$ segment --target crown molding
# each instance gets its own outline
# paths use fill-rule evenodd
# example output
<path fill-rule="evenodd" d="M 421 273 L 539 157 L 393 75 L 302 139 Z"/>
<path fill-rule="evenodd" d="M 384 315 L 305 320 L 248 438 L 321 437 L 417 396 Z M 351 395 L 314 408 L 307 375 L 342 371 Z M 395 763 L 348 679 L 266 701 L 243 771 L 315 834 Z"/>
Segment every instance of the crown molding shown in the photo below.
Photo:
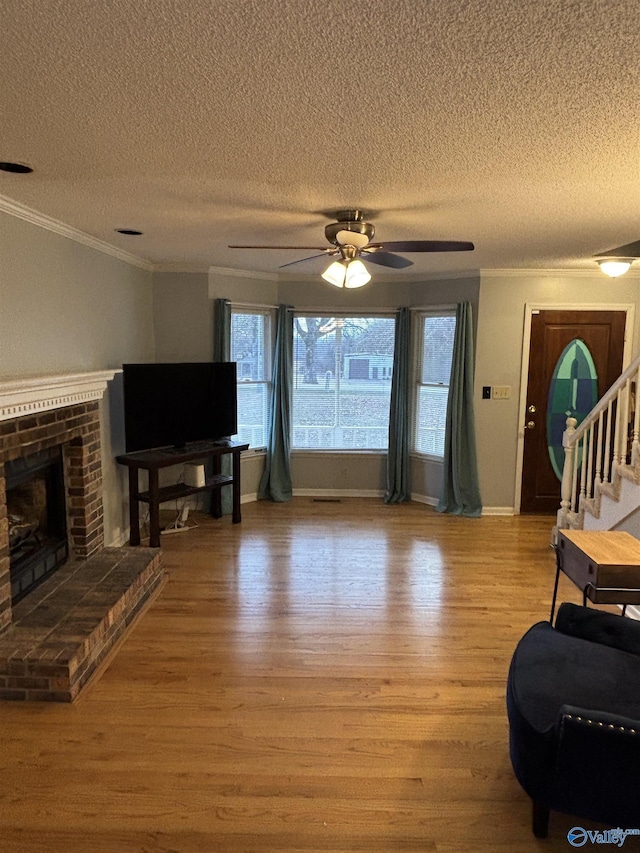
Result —
<path fill-rule="evenodd" d="M 245 270 L 241 270 L 233 268 L 223 268 L 212 266 L 208 267 L 208 272 L 213 275 L 221 275 L 249 279 L 266 280 L 276 282 L 281 280 L 280 275 L 255 271 Z"/>
<path fill-rule="evenodd" d="M 593 269 L 571 269 L 567 268 L 545 269 L 524 269 L 520 268 L 514 269 L 480 269 L 480 275 L 482 279 L 499 278 L 530 278 L 533 276 L 539 278 L 555 278 L 559 277 L 568 278 L 603 277 L 611 281 L 615 279 L 605 276 L 595 265 Z M 640 269 L 633 268 L 619 278 L 635 278 L 640 277 Z"/>
<path fill-rule="evenodd" d="M 170 263 L 153 264 L 153 273 L 174 273 L 197 274 L 208 274 L 209 270 L 209 266 L 205 264 Z"/>
<path fill-rule="evenodd" d="M 150 262 L 129 253 L 88 234 L 6 197 L 0 195 L 0 212 L 4 212 L 81 244 L 116 258 L 146 271 L 152 272 L 154 268 Z"/>

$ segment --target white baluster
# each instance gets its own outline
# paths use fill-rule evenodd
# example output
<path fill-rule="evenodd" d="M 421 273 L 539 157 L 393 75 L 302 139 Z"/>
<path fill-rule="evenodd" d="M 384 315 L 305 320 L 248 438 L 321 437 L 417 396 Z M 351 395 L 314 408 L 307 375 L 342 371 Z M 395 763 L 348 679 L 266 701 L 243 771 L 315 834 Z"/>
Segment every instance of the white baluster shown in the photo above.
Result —
<path fill-rule="evenodd" d="M 616 399 L 616 409 L 614 429 L 614 439 L 612 460 L 611 480 L 613 480 L 618 466 L 627 464 L 627 458 L 629 450 L 629 438 L 631 390 L 631 381 L 629 377 L 624 384 L 618 389 Z"/>
<path fill-rule="evenodd" d="M 588 452 L 587 441 L 587 433 L 583 433 L 582 438 L 582 453 L 580 479 L 580 495 L 578 503 L 578 513 L 584 513 L 584 499 L 586 492 L 586 482 L 587 478 L 586 476 Z"/>
<path fill-rule="evenodd" d="M 592 486 L 593 480 L 594 432 L 594 428 L 592 424 L 585 436 L 585 444 L 588 448 L 587 474 L 585 486 L 585 493 L 587 498 L 591 498 L 593 494 Z"/>
<path fill-rule="evenodd" d="M 622 403 L 622 389 L 618 389 L 616 397 L 616 409 L 614 429 L 613 459 L 612 466 L 612 478 L 616 475 L 616 471 L 621 459 L 621 441 Z"/>
<path fill-rule="evenodd" d="M 640 386 L 640 367 L 637 373 L 636 373 L 631 391 L 631 410 L 633 413 L 634 420 L 632 442 L 632 454 L 631 461 L 632 465 L 636 465 L 637 463 L 640 440 L 640 406 L 638 406 L 638 389 Z"/>
<path fill-rule="evenodd" d="M 605 446 L 603 477 L 603 482 L 608 483 L 610 482 L 611 459 L 611 439 L 613 411 L 613 401 L 610 401 L 607 410 L 607 420 Z"/>
<path fill-rule="evenodd" d="M 604 417 L 604 412 L 601 410 L 598 422 L 598 426 L 596 448 L 596 460 L 594 484 L 594 496 L 596 491 L 596 486 L 602 482 L 602 461 L 603 439 Z"/>
<path fill-rule="evenodd" d="M 631 382 L 628 378 L 623 389 L 623 397 L 621 429 L 621 460 L 622 464 L 627 464 L 629 458 L 631 438 L 629 426 L 630 428 L 630 392 Z"/>
<path fill-rule="evenodd" d="M 577 513 L 578 495 L 578 473 L 579 467 L 578 463 L 579 457 L 579 440 L 574 445 L 572 464 L 573 469 L 571 481 L 571 510 L 573 513 Z"/>
<path fill-rule="evenodd" d="M 571 440 L 576 428 L 577 420 L 568 416 L 566 423 L 566 428 L 563 434 L 563 446 L 565 455 L 562 480 L 561 483 L 561 503 L 557 515 L 557 528 L 568 528 L 568 512 L 573 509 L 572 502 L 572 484 L 575 480 L 574 473 L 574 462 L 575 446 Z"/>

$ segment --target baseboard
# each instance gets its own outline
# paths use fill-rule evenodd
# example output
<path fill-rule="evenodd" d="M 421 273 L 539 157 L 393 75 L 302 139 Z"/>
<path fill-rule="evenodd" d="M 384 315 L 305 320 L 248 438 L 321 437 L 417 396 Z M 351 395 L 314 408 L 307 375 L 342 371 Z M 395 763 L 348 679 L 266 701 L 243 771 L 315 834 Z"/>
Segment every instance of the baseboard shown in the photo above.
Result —
<path fill-rule="evenodd" d="M 372 498 L 382 498 L 384 495 L 384 491 L 376 490 L 368 490 L 314 489 L 293 489 L 293 497 L 349 497 Z"/>
<path fill-rule="evenodd" d="M 482 516 L 514 516 L 515 514 L 513 507 L 502 507 L 497 506 L 493 507 L 483 507 L 482 512 Z M 438 505 L 440 499 L 429 496 L 413 494 L 412 495 L 410 500 L 434 507 Z"/>
<path fill-rule="evenodd" d="M 411 500 L 413 501 L 433 507 L 437 506 L 439 502 L 438 498 L 423 495 L 411 494 Z"/>

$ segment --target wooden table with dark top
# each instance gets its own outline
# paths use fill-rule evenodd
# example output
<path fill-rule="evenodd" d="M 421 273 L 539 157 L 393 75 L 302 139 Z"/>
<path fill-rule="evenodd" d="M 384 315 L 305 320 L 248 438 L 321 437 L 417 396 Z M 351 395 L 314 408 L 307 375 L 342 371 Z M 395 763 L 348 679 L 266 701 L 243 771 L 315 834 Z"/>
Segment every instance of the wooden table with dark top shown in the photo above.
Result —
<path fill-rule="evenodd" d="M 129 487 L 130 541 L 131 546 L 140 545 L 139 501 L 148 503 L 150 528 L 149 545 L 157 548 L 160 544 L 160 523 L 159 518 L 160 504 L 166 501 L 181 499 L 200 492 L 212 491 L 211 515 L 217 518 L 222 516 L 221 489 L 226 486 L 232 486 L 232 522 L 238 524 L 241 520 L 240 497 L 240 453 L 249 448 L 247 443 L 229 441 L 225 442 L 198 442 L 183 448 L 168 447 L 129 453 L 115 457 L 119 463 L 128 467 Z M 194 461 L 205 463 L 211 461 L 212 472 L 203 486 L 191 486 L 184 483 L 177 483 L 160 487 L 159 482 L 159 469 Z M 221 474 L 221 459 L 228 454 L 232 455 L 232 474 Z M 141 491 L 139 485 L 139 470 L 148 471 L 148 489 Z"/>
<path fill-rule="evenodd" d="M 640 541 L 625 531 L 560 530 L 556 547 L 557 567 L 551 614 L 552 620 L 555 608 L 559 574 L 561 570 L 583 593 L 583 605 L 588 601 L 598 604 L 640 604 Z"/>

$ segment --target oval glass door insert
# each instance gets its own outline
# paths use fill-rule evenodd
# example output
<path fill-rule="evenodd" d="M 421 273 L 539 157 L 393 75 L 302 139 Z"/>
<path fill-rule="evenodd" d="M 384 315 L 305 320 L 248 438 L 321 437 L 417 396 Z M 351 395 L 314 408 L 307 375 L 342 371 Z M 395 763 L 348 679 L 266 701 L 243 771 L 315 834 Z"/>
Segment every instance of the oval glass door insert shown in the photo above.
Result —
<path fill-rule="evenodd" d="M 555 366 L 550 384 L 547 408 L 547 443 L 550 460 L 556 476 L 561 480 L 564 463 L 564 453 L 562 439 L 567 417 L 575 417 L 578 426 L 598 401 L 597 374 L 593 358 L 587 346 L 581 339 L 575 338 L 564 349 Z"/>

